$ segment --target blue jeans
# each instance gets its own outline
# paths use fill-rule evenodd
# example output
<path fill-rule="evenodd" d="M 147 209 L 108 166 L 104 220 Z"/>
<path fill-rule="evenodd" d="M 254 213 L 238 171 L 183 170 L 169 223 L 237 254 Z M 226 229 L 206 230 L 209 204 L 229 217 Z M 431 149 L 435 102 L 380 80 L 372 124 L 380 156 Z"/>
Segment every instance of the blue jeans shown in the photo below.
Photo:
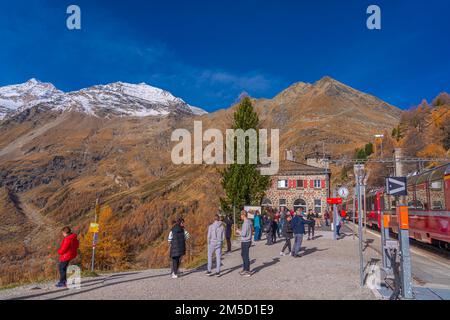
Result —
<path fill-rule="evenodd" d="M 59 262 L 58 269 L 59 269 L 60 277 L 59 283 L 62 284 L 66 284 L 67 280 L 67 275 L 66 277 L 67 271 L 67 269 L 69 265 L 69 261 L 64 261 L 66 262 Z"/>
<path fill-rule="evenodd" d="M 250 261 L 249 252 L 251 245 L 251 241 L 247 241 L 249 242 L 241 242 L 241 254 L 243 261 L 243 270 L 249 272 L 250 270 Z"/>
<path fill-rule="evenodd" d="M 261 228 L 259 227 L 255 227 L 254 230 L 254 241 L 259 241 L 261 237 Z"/>
<path fill-rule="evenodd" d="M 281 219 L 278 225 L 278 227 L 277 231 L 278 237 L 281 237 L 281 233 L 284 225 L 285 223 L 285 219 Z"/>
<path fill-rule="evenodd" d="M 298 253 L 300 252 L 303 238 L 303 234 L 294 234 L 294 247 L 292 253 L 294 256 L 299 254 Z"/>

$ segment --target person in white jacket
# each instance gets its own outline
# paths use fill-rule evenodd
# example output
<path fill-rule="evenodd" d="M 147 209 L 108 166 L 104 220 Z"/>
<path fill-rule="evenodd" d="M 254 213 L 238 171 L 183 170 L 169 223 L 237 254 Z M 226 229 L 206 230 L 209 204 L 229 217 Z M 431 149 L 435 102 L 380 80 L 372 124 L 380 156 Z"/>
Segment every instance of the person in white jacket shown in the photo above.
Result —
<path fill-rule="evenodd" d="M 215 252 L 216 258 L 216 271 L 215 275 L 218 276 L 220 275 L 221 260 L 222 250 L 222 245 L 224 241 L 225 237 L 225 232 L 223 223 L 220 220 L 220 215 L 215 215 L 215 221 L 209 226 L 208 231 L 207 239 L 208 249 L 208 259 L 207 270 L 206 275 L 213 275 L 212 270 L 212 265 L 213 255 Z"/>

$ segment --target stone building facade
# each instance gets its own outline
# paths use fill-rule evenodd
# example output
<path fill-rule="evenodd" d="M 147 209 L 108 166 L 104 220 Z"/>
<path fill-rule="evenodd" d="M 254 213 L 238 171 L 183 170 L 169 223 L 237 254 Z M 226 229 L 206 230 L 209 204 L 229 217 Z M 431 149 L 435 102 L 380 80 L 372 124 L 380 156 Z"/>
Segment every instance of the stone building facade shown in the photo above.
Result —
<path fill-rule="evenodd" d="M 297 162 L 293 158 L 280 162 L 280 169 L 277 175 L 272 177 L 270 188 L 266 191 L 266 195 L 262 203 L 262 207 L 270 207 L 278 209 L 284 207 L 291 211 L 300 208 L 306 213 L 310 209 L 317 213 L 323 215 L 327 207 L 326 199 L 329 197 L 330 185 L 330 172 L 328 168 L 308 165 Z"/>

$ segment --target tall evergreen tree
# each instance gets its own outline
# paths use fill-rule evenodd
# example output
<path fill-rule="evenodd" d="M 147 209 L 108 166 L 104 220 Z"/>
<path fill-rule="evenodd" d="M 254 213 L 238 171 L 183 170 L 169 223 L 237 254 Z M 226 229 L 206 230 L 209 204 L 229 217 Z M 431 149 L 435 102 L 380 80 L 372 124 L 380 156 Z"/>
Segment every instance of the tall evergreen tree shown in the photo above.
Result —
<path fill-rule="evenodd" d="M 270 182 L 270 176 L 262 176 L 256 164 L 249 164 L 249 144 L 246 138 L 245 149 L 245 164 L 236 164 L 237 154 L 237 144 L 235 140 L 234 149 L 235 163 L 230 165 L 222 171 L 222 185 L 227 196 L 221 200 L 221 206 L 224 211 L 231 212 L 233 205 L 237 208 L 243 205 L 259 205 Z M 254 129 L 258 132 L 259 119 L 257 114 L 254 110 L 250 98 L 245 97 L 241 102 L 234 116 L 233 130 L 241 129 L 245 131 L 250 129 Z"/>

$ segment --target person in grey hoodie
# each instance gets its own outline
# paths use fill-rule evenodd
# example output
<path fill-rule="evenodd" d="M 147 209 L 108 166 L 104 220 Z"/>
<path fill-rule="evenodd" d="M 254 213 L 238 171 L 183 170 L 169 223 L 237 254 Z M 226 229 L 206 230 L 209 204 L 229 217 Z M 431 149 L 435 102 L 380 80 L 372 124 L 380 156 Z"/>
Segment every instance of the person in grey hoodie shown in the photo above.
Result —
<path fill-rule="evenodd" d="M 208 231 L 207 239 L 208 249 L 208 259 L 207 270 L 206 275 L 212 275 L 212 266 L 213 254 L 216 253 L 216 276 L 220 276 L 221 259 L 222 251 L 222 247 L 225 237 L 225 233 L 224 226 L 222 221 L 220 221 L 220 216 L 217 214 L 215 217 L 215 221 L 209 226 Z"/>
<path fill-rule="evenodd" d="M 249 251 L 251 246 L 252 234 L 252 228 L 251 223 L 247 216 L 247 212 L 244 210 L 242 210 L 241 215 L 241 220 L 243 220 L 243 224 L 241 230 L 237 232 L 240 234 L 241 242 L 241 254 L 243 261 L 243 269 L 240 273 L 240 275 L 250 277 L 251 275 L 250 268 L 250 264 Z"/>

